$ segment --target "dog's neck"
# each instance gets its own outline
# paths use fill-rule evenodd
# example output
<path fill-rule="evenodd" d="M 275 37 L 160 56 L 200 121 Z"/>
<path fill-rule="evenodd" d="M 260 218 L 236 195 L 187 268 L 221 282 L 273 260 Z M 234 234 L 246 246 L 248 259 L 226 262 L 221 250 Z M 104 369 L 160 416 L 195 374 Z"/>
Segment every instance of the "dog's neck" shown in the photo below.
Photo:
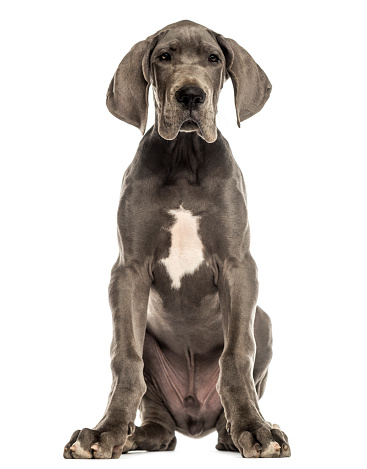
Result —
<path fill-rule="evenodd" d="M 159 135 L 156 122 L 153 127 L 149 129 L 141 141 L 138 153 L 138 157 L 143 166 L 158 176 L 163 178 L 166 183 L 170 184 L 175 182 L 179 178 L 184 178 L 190 183 L 194 184 L 198 183 L 201 173 L 207 172 L 209 166 L 218 165 L 223 156 L 228 152 L 228 145 L 226 141 L 218 130 L 218 137 L 216 141 L 212 143 L 208 143 L 204 140 L 195 132 L 179 132 L 176 138 L 172 140 L 166 140 Z"/>

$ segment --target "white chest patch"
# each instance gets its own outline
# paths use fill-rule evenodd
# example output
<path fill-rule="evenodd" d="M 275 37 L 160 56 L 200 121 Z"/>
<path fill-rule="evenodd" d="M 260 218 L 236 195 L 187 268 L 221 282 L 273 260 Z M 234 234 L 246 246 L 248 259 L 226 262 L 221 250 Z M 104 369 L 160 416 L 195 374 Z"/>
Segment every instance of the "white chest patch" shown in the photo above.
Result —
<path fill-rule="evenodd" d="M 198 234 L 200 216 L 193 216 L 189 210 L 185 210 L 182 206 L 177 210 L 170 210 L 169 213 L 175 217 L 175 222 L 170 229 L 171 235 L 171 244 L 168 257 L 161 260 L 165 267 L 172 281 L 172 288 L 177 289 L 181 288 L 181 278 L 185 275 L 194 273 L 200 265 L 204 262 L 203 251 L 203 246 Z"/>

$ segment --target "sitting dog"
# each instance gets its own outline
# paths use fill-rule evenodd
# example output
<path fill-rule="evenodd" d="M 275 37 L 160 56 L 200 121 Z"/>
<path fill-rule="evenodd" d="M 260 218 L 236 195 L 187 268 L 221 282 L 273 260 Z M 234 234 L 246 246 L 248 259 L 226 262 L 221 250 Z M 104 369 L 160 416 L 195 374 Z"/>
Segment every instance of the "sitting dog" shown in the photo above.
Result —
<path fill-rule="evenodd" d="M 286 457 L 291 455 L 287 437 L 278 427 L 266 421 L 260 411 L 258 402 L 264 391 L 272 350 L 271 322 L 268 316 L 257 304 L 258 290 L 257 269 L 249 249 L 249 228 L 245 188 L 242 174 L 232 155 L 229 145 L 216 127 L 217 101 L 224 82 L 230 77 L 233 83 L 238 124 L 258 112 L 270 97 L 271 85 L 266 75 L 247 52 L 234 41 L 193 22 L 184 20 L 168 26 L 135 45 L 121 62 L 108 89 L 107 107 L 114 116 L 139 128 L 144 135 L 147 119 L 148 89 L 153 86 L 156 123 L 142 138 L 135 157 L 124 175 L 118 212 L 119 257 L 112 269 L 109 294 L 114 326 L 111 353 L 113 381 L 106 412 L 95 428 L 75 431 L 64 449 L 64 458 L 118 458 L 124 452 L 132 450 L 165 451 L 174 450 L 176 443 L 175 430 L 192 437 L 202 437 L 216 429 L 218 433 L 217 450 L 239 451 L 243 457 Z M 139 407 L 143 425 L 135 427 L 134 422 Z"/>

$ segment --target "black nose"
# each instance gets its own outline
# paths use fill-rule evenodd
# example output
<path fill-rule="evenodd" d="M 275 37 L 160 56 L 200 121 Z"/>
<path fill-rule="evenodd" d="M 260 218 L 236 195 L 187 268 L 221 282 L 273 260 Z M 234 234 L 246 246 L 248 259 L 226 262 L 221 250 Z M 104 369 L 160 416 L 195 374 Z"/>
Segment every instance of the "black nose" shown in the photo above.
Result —
<path fill-rule="evenodd" d="M 206 96 L 205 92 L 201 88 L 194 86 L 189 86 L 187 87 L 183 87 L 176 92 L 175 94 L 177 101 L 183 104 L 185 108 L 192 108 L 205 102 Z"/>

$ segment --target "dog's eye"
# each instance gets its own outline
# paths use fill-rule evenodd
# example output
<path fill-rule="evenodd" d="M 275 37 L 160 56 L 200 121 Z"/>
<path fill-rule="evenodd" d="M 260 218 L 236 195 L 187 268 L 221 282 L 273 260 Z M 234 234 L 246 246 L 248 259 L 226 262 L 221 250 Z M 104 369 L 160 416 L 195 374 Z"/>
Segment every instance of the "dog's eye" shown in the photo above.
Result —
<path fill-rule="evenodd" d="M 171 60 L 171 57 L 169 53 L 164 53 L 160 55 L 159 58 L 162 61 L 167 61 Z"/>
<path fill-rule="evenodd" d="M 217 55 L 213 54 L 210 55 L 208 60 L 211 62 L 217 62 L 219 61 L 219 57 Z"/>

